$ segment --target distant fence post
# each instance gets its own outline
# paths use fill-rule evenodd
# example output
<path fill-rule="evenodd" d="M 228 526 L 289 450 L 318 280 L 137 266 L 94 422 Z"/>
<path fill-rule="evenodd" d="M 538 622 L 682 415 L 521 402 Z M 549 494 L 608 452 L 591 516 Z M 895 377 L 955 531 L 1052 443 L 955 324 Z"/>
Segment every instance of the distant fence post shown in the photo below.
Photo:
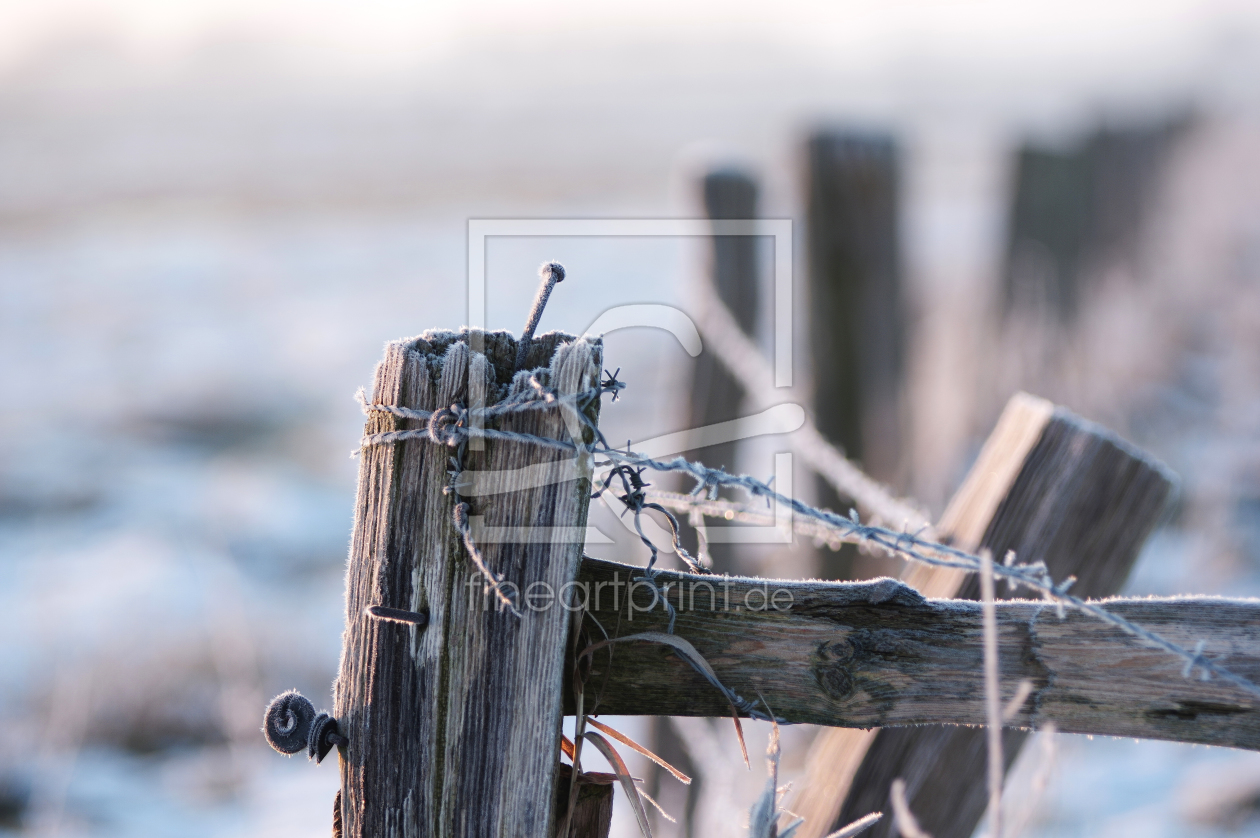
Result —
<path fill-rule="evenodd" d="M 1180 126 L 1176 122 L 1116 130 L 1098 129 L 1075 148 L 1060 150 L 1025 144 L 1017 153 L 1003 284 L 1004 308 L 1029 310 L 1042 318 L 1067 324 L 1074 321 L 1091 280 L 1111 265 L 1135 260 L 1141 228 L 1164 169 L 1164 161 Z"/>
<path fill-rule="evenodd" d="M 965 550 L 989 549 L 999 562 L 1012 549 L 1021 562 L 1044 561 L 1055 580 L 1077 577 L 1071 593 L 1095 598 L 1118 593 L 1149 534 L 1164 516 L 1175 491 L 1175 478 L 1161 465 L 1104 430 L 1042 400 L 1021 393 L 1011 400 L 976 462 L 942 518 L 938 531 Z M 814 745 L 809 778 L 793 809 L 807 818 L 802 834 L 816 838 L 872 810 L 889 811 L 888 792 L 893 779 L 905 779 L 909 802 L 923 829 L 936 838 L 970 838 L 987 805 L 985 782 L 985 731 L 966 727 L 923 726 L 865 731 L 832 730 L 821 735 Z M 977 580 L 960 572 L 916 566 L 904 578 L 928 596 L 979 599 Z M 1003 740 L 1007 771 L 1028 734 L 1019 730 L 1005 730 Z M 867 833 L 873 836 L 894 836 L 891 818 Z"/>
<path fill-rule="evenodd" d="M 348 744 L 341 748 L 340 822 L 346 838 L 550 836 L 568 791 L 557 787 L 564 659 L 570 612 L 554 601 L 577 576 L 591 490 L 590 460 L 565 451 L 494 438 L 479 446 L 457 447 L 457 435 L 444 435 L 441 415 L 456 423 L 460 405 L 496 403 L 501 395 L 530 390 L 529 375 L 516 369 L 517 341 L 505 333 L 427 332 L 418 339 L 390 344 L 376 374 L 371 403 L 434 412 L 427 424 L 431 438 L 388 441 L 363 446 L 347 585 L 347 613 L 340 673 L 335 686 L 335 717 Z M 532 340 L 524 367 L 557 393 L 580 393 L 598 387 L 602 348 L 599 342 L 551 333 Z M 590 433 L 559 408 L 511 413 L 496 420 L 500 429 L 568 441 Z M 502 608 L 489 593 L 455 521 L 464 503 L 472 541 L 489 569 L 515 597 L 519 617 Z M 500 471 L 502 483 L 494 493 L 462 498 L 451 490 L 453 470 Z M 369 414 L 366 435 L 424 428 L 427 423 L 378 410 Z M 517 470 L 543 462 L 569 469 L 567 479 L 535 487 Z M 593 422 L 599 399 L 584 408 Z"/>
<path fill-rule="evenodd" d="M 720 235 L 711 237 L 710 275 L 714 288 L 741 328 L 750 337 L 755 335 L 760 297 L 757 256 L 757 237 L 744 235 Z M 713 351 L 704 351 L 694 361 L 688 395 L 688 428 L 697 428 L 738 418 L 745 395 L 744 389 Z M 751 174 L 735 169 L 719 169 L 703 175 L 699 184 L 707 216 L 710 220 L 739 220 L 757 218 L 757 185 Z M 686 458 L 731 471 L 736 469 L 737 443 L 724 443 L 685 453 Z M 708 546 L 714 569 L 720 572 L 735 572 L 731 544 L 718 543 Z"/>
<path fill-rule="evenodd" d="M 894 483 L 900 475 L 900 404 L 905 348 L 898 227 L 899 159 L 894 142 L 889 136 L 820 131 L 807 144 L 807 244 L 809 268 L 810 341 L 814 374 L 814 415 L 819 431 L 878 480 Z M 829 578 L 851 578 L 854 551 L 849 549 L 824 555 L 822 572 Z M 838 497 L 828 483 L 818 480 L 820 505 L 845 512 L 851 501 Z"/>

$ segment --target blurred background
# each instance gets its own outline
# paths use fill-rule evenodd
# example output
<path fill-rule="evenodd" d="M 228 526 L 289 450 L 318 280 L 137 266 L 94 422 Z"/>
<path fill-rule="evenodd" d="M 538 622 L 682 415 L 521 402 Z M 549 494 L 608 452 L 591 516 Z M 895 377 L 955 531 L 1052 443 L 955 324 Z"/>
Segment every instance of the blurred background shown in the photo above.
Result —
<path fill-rule="evenodd" d="M 1182 476 L 1180 505 L 1140 557 L 1126 592 L 1260 595 L 1260 10 L 1246 1 L 983 2 L 577 3 L 210 0 L 0 1 L 0 834 L 84 836 L 327 836 L 337 770 L 270 753 L 258 730 L 266 700 L 292 686 L 326 707 L 340 649 L 343 579 L 362 419 L 351 395 L 369 380 L 384 341 L 466 322 L 466 223 L 473 218 L 767 217 L 793 220 L 795 379 L 828 434 L 879 478 L 938 516 L 1012 392 L 1025 388 L 1102 423 L 1165 462 Z M 1053 760 L 1031 745 L 1011 779 L 1024 836 L 1260 836 L 1260 756 L 1242 751 L 1059 735 Z M 689 307 L 695 281 L 726 266 L 740 323 L 770 352 L 769 242 L 749 241 L 726 253 L 701 240 L 502 237 L 486 243 L 490 327 L 520 331 L 544 258 L 563 261 L 571 278 L 554 294 L 541 328 L 581 332 L 610 306 L 641 301 Z M 630 385 L 602 419 L 610 439 L 644 439 L 743 409 L 705 353 L 694 361 L 668 333 L 638 329 L 609 334 L 605 359 Z M 684 822 L 659 834 L 738 835 L 765 775 L 744 771 L 728 727 L 631 719 L 616 724 L 684 760 L 702 781 L 692 797 L 661 787 L 662 803 Z M 714 549 L 726 567 L 782 577 L 896 572 L 858 556 L 800 543 Z M 591 520 L 608 538 L 590 553 L 643 564 L 647 557 L 605 508 Z M 766 476 L 781 445 L 772 439 L 707 456 Z M 801 774 L 812 730 L 785 730 L 785 777 Z M 792 486 L 801 497 L 836 505 L 800 462 Z M 622 800 L 613 834 L 636 834 Z M 750 726 L 750 751 L 760 751 L 767 731 Z"/>

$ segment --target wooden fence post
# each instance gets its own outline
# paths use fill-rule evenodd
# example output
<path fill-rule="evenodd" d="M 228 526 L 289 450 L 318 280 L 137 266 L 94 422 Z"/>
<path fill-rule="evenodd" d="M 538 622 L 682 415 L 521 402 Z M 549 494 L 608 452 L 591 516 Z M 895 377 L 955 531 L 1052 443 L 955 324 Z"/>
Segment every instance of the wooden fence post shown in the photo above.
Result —
<path fill-rule="evenodd" d="M 807 240 L 809 267 L 810 341 L 814 374 L 814 414 L 819 431 L 879 481 L 896 483 L 900 469 L 900 399 L 905 341 L 898 234 L 898 155 L 892 139 L 886 136 L 823 132 L 811 137 L 807 149 Z M 823 553 L 822 570 L 825 578 L 853 578 L 855 551 L 849 548 L 837 553 Z M 819 479 L 819 506 L 844 511 L 852 501 L 838 497 L 830 485 Z"/>
<path fill-rule="evenodd" d="M 1003 285 L 1005 309 L 1031 309 L 1045 319 L 1068 323 L 1074 321 L 1090 283 L 1112 265 L 1135 261 L 1142 225 L 1160 181 L 1166 157 L 1182 126 L 1174 122 L 1120 130 L 1096 130 L 1074 149 L 1060 150 L 1024 145 L 1017 154 Z"/>
<path fill-rule="evenodd" d="M 1011 400 L 968 476 L 941 520 L 938 532 L 965 550 L 989 549 L 999 561 L 1011 549 L 1022 562 L 1044 561 L 1055 580 L 1076 576 L 1073 594 L 1095 597 L 1117 594 L 1147 537 L 1166 512 L 1175 489 L 1175 478 L 1166 468 L 1099 427 L 1039 399 L 1020 394 Z M 794 809 L 807 818 L 804 835 L 819 836 L 872 810 L 888 811 L 889 785 L 899 777 L 906 781 L 909 803 L 924 829 L 937 838 L 970 838 L 986 807 L 984 730 L 930 726 L 866 731 L 834 730 L 821 735 L 810 758 L 810 774 Z M 904 577 L 927 596 L 978 599 L 977 581 L 959 572 L 916 566 Z M 1008 771 L 1028 733 L 1009 729 L 1002 734 Z M 871 836 L 894 835 L 891 818 L 873 827 Z"/>
<path fill-rule="evenodd" d="M 559 761 L 563 664 L 570 612 L 553 601 L 577 575 L 591 489 L 590 458 L 514 441 L 490 439 L 465 451 L 425 438 L 363 447 L 347 583 L 347 621 L 333 713 L 347 744 L 340 748 L 342 783 L 339 814 L 344 836 L 356 838 L 436 836 L 549 836 L 555 827 L 555 810 L 566 798 L 554 781 Z M 376 373 L 371 403 L 430 411 L 463 404 L 493 404 L 531 387 L 528 374 L 516 368 L 517 342 L 508 333 L 427 332 L 418 338 L 389 344 Z M 582 393 L 598 386 L 602 348 L 600 342 L 550 332 L 532 340 L 523 367 L 559 393 Z M 508 414 L 496 420 L 500 429 L 565 440 L 587 434 L 558 408 Z M 488 566 L 516 596 L 520 617 L 497 607 L 453 522 L 459 503 L 466 503 L 472 538 Z M 453 459 L 463 455 L 462 469 L 500 472 L 501 491 L 463 500 L 450 490 Z M 366 435 L 424 427 L 424 423 L 379 411 L 369 414 Z M 564 480 L 534 487 L 516 469 L 539 464 L 570 470 Z M 394 620 L 373 618 L 366 610 L 375 606 L 424 616 L 427 624 Z M 441 421 L 429 421 L 430 434 L 441 440 Z M 589 420 L 597 419 L 598 398 L 586 408 Z"/>

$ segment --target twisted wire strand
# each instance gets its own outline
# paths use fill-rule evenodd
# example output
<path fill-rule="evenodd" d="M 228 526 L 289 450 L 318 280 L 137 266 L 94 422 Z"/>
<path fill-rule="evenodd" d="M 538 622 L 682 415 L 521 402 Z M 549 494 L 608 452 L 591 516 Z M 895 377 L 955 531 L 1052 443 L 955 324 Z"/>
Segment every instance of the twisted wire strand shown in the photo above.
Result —
<path fill-rule="evenodd" d="M 851 498 L 873 518 L 896 526 L 901 525 L 917 529 L 925 526 L 931 532 L 929 518 L 908 500 L 902 499 L 867 474 L 824 437 L 807 411 L 804 426 L 786 438 L 794 452 L 808 461 L 814 471 L 830 483 L 840 496 Z M 697 322 L 709 348 L 755 402 L 767 407 L 764 395 L 773 391 L 774 376 L 763 354 L 740 327 L 710 281 L 697 282 L 699 300 Z"/>
<path fill-rule="evenodd" d="M 624 383 L 616 380 L 613 373 L 599 385 L 579 393 L 560 394 L 541 383 L 536 375 L 529 377 L 530 390 L 523 390 L 496 404 L 469 409 L 469 417 L 478 416 L 488 418 L 538 409 L 544 409 L 563 404 L 571 404 L 581 407 L 588 405 L 592 398 L 608 393 L 615 394 L 625 387 Z M 411 408 L 368 402 L 364 388 L 360 387 L 354 396 L 364 413 L 381 412 L 402 418 L 428 421 L 433 412 Z"/>
<path fill-rule="evenodd" d="M 495 573 L 488 567 L 480 550 L 472 536 L 468 516 L 469 507 L 467 503 L 457 503 L 454 509 L 454 527 L 460 535 L 470 558 L 486 583 L 486 589 L 492 591 L 503 607 L 518 618 L 522 616 L 513 600 L 503 589 L 503 578 Z"/>
<path fill-rule="evenodd" d="M 467 428 L 460 431 L 461 436 L 468 439 L 477 438 L 513 442 L 566 451 L 577 451 L 578 447 L 570 442 L 527 434 L 490 429 Z M 364 436 L 362 446 L 393 443 L 417 439 L 432 440 L 428 428 L 411 430 L 384 432 Z"/>
<path fill-rule="evenodd" d="M 455 403 L 451 407 L 430 411 L 368 402 L 363 388 L 359 388 L 355 396 L 365 414 L 382 413 L 405 419 L 425 422 L 427 427 L 365 435 L 356 454 L 364 447 L 413 440 L 424 440 L 456 449 L 446 493 L 450 493 L 463 467 L 463 455 L 467 441 L 473 438 L 501 440 L 567 451 L 579 451 L 579 446 L 573 442 L 479 426 L 472 419 L 489 419 L 541 409 L 566 408 L 578 416 L 586 427 L 595 431 L 596 444 L 606 443 L 595 424 L 583 412 L 594 401 L 609 393 L 616 399 L 625 384 L 617 380 L 617 373 L 611 373 L 597 386 L 578 393 L 560 394 L 544 385 L 535 374 L 528 378 L 529 387 L 494 405 L 469 409 Z M 504 589 L 504 579 L 489 568 L 472 534 L 469 519 L 469 504 L 460 502 L 454 506 L 453 525 L 462 540 L 470 559 L 485 582 L 485 590 L 493 592 L 503 608 L 519 618 L 521 614 L 513 600 Z M 675 528 L 675 543 L 679 539 Z M 645 543 L 652 544 L 645 536 Z"/>
<path fill-rule="evenodd" d="M 588 428 L 595 428 L 582 412 L 593 400 L 611 392 L 615 398 L 625 384 L 616 380 L 614 374 L 598 386 L 578 393 L 561 395 L 541 384 L 534 375 L 530 379 L 531 390 L 523 391 L 500 403 L 486 407 L 470 408 L 454 405 L 448 409 L 429 411 L 368 402 L 363 387 L 357 391 L 356 398 L 365 414 L 382 413 L 405 419 L 430 423 L 429 427 L 364 435 L 360 447 L 427 438 L 450 445 L 472 438 L 489 439 L 535 445 L 566 451 L 578 451 L 578 445 L 572 442 L 533 435 L 471 425 L 470 419 L 492 419 L 524 412 L 562 407 L 573 407 Z M 439 439 L 432 424 L 434 417 L 445 413 L 452 414 L 454 430 L 447 426 L 448 436 Z"/>
<path fill-rule="evenodd" d="M 819 509 L 779 493 L 763 482 L 746 475 L 731 475 L 720 469 L 712 469 L 679 457 L 662 462 L 639 454 L 608 449 L 597 452 L 611 462 L 636 466 L 663 472 L 682 472 L 697 481 L 690 497 L 703 501 L 701 493 L 725 486 L 739 488 L 753 497 L 764 498 L 785 504 L 797 514 L 816 521 L 851 541 L 873 544 L 896 556 L 930 565 L 979 573 L 981 564 L 980 556 L 923 537 L 917 533 L 893 530 L 877 525 L 862 524 L 855 510 L 847 518 L 829 510 Z M 1055 603 L 1062 619 L 1064 606 L 1072 607 L 1117 628 L 1151 646 L 1165 651 L 1185 661 L 1186 678 L 1196 667 L 1260 697 L 1260 685 L 1217 664 L 1205 657 L 1201 648 L 1190 651 L 1092 602 L 1068 593 L 1074 576 L 1055 584 L 1043 562 L 1014 564 L 1010 553 L 1006 563 L 993 566 L 994 575 L 1003 577 L 1015 588 L 1021 585 L 1040 593 L 1043 598 Z"/>
<path fill-rule="evenodd" d="M 649 489 L 644 493 L 648 499 L 670 510 L 697 515 L 702 522 L 705 516 L 732 522 L 774 527 L 780 524 L 772 510 L 757 508 L 742 503 L 720 499 L 697 498 L 685 493 Z M 817 541 L 836 547 L 843 543 L 857 543 L 857 539 L 813 519 L 801 520 L 793 519 L 790 526 L 792 532 L 812 537 Z"/>
<path fill-rule="evenodd" d="M 590 445 L 513 432 L 469 428 L 462 422 L 451 425 L 448 443 L 480 434 L 487 438 L 590 453 L 605 459 L 595 464 L 597 469 L 628 467 L 632 469 L 683 473 L 696 481 L 689 495 L 670 495 L 672 506 L 692 505 L 703 513 L 718 501 L 717 494 L 722 487 L 738 488 L 751 498 L 779 502 L 825 531 L 834 532 L 841 540 L 876 546 L 902 559 L 974 573 L 980 572 L 981 560 L 977 555 L 933 540 L 926 524 L 915 532 L 862 523 L 855 509 L 847 517 L 809 505 L 778 492 L 765 482 L 747 475 L 735 475 L 678 457 L 661 461 L 633 451 L 613 449 L 593 422 L 580 411 L 574 411 L 596 439 Z M 1206 658 L 1201 643 L 1193 652 L 1100 606 L 1069 593 L 1074 576 L 1055 584 L 1043 562 L 1016 564 L 1009 553 L 1005 563 L 993 566 L 994 575 L 1003 577 L 1014 590 L 1023 585 L 1054 604 L 1061 619 L 1066 607 L 1072 607 L 1184 661 L 1186 678 L 1197 668 L 1204 676 L 1213 675 L 1259 697 L 1260 685 Z M 583 405 L 607 392 L 617 393 L 623 385 L 614 378 L 612 387 L 606 382 L 582 393 L 534 399 L 541 407 L 559 407 L 567 398 Z M 427 429 L 366 435 L 361 442 L 364 446 L 416 439 L 435 441 Z M 736 504 L 721 507 L 724 513 L 758 515 L 760 510 Z M 365 410 L 392 412 L 407 409 L 365 404 Z M 466 546 L 472 543 L 471 534 L 461 530 Z M 636 518 L 648 505 L 640 503 L 636 509 Z M 647 579 L 654 580 L 656 573 L 649 566 Z M 632 498 L 626 505 L 636 508 Z M 415 411 L 415 419 L 424 411 Z"/>

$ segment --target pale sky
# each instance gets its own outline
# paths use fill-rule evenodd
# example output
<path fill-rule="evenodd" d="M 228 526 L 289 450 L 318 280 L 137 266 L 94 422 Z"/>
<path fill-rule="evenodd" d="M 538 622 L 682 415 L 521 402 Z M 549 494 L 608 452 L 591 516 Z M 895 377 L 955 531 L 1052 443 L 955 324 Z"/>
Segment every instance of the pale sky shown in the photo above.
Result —
<path fill-rule="evenodd" d="M 1118 60 L 1131 68 L 1157 72 L 1160 64 L 1191 61 L 1213 51 L 1213 43 L 1260 31 L 1260 3 L 1229 0 L 1194 2 L 1187 0 L 977 0 L 973 2 L 942 2 L 930 0 L 865 0 L 757 3 L 651 0 L 619 5 L 585 2 L 497 0 L 416 3 L 400 0 L 111 0 L 6 0 L 0 3 L 0 68 L 52 42 L 105 38 L 149 58 L 171 57 L 224 37 L 259 41 L 296 56 L 353 69 L 396 68 L 505 42 L 545 50 L 567 50 L 581 37 L 591 43 L 653 44 L 661 41 L 750 45 L 760 43 L 840 66 L 920 54 L 992 68 L 1011 64 L 1060 66 L 1064 72 Z"/>

